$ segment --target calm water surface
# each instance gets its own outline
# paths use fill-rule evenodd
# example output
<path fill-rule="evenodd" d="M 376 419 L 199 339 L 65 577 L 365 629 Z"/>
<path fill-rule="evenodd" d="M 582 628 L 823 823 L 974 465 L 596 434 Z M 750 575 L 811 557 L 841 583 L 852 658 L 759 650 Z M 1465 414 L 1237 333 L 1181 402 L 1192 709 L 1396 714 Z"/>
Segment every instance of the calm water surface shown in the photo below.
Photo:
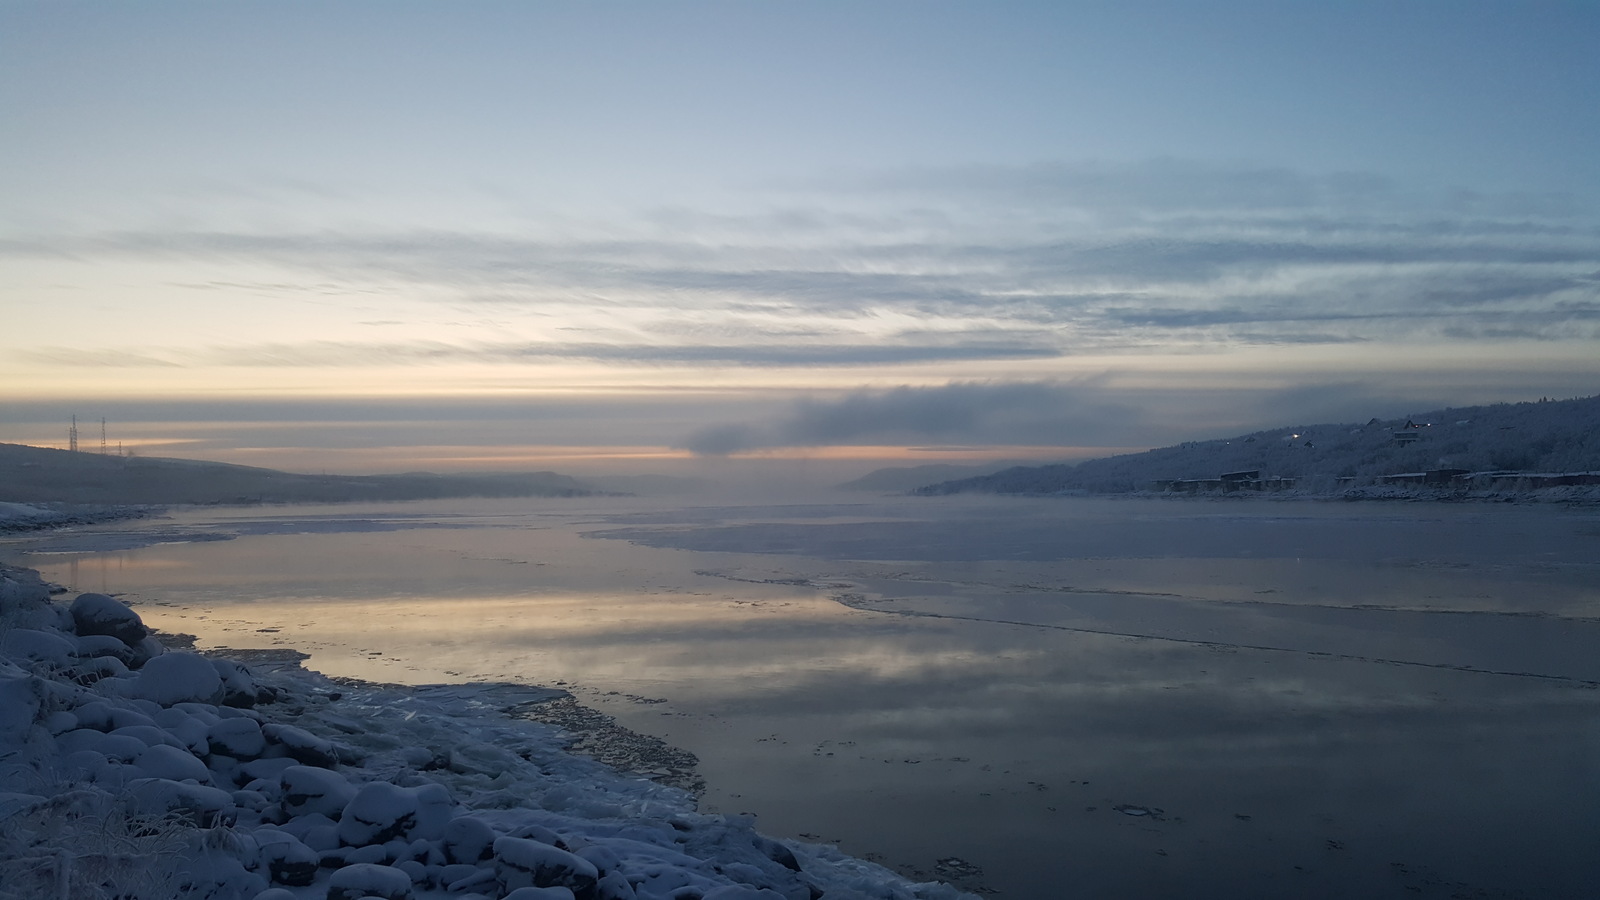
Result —
<path fill-rule="evenodd" d="M 1016 897 L 1591 897 L 1600 878 L 1593 851 L 1600 831 L 1600 514 L 1593 510 L 1465 505 L 855 497 L 795 506 L 675 506 L 652 500 L 470 501 L 397 505 L 190 510 L 168 518 L 0 544 L 0 555 L 77 589 L 121 593 L 156 627 L 199 634 L 205 646 L 302 648 L 322 672 L 401 683 L 498 679 L 562 684 L 637 730 L 661 736 L 701 757 L 708 811 L 755 813 L 766 832 L 829 841 L 902 870 Z"/>

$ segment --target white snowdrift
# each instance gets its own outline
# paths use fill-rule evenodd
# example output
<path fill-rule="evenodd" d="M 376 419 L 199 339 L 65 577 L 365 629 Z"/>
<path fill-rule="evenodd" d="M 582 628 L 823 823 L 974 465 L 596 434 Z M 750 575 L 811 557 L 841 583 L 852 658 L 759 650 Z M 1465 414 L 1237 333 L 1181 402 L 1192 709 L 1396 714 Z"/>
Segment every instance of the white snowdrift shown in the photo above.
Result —
<path fill-rule="evenodd" d="M 671 900 L 951 900 L 969 896 L 943 884 L 913 884 L 876 865 L 843 856 L 834 848 L 764 837 L 744 818 L 699 814 L 688 794 L 568 754 L 558 729 L 510 715 L 517 705 L 548 699 L 557 692 L 514 685 L 459 685 L 403 689 L 336 684 L 305 670 L 256 670 L 190 653 L 153 651 L 138 617 L 109 607 L 101 596 L 56 605 L 35 572 L 0 566 L 0 899 L 59 900 L 86 898 L 229 900 Z"/>

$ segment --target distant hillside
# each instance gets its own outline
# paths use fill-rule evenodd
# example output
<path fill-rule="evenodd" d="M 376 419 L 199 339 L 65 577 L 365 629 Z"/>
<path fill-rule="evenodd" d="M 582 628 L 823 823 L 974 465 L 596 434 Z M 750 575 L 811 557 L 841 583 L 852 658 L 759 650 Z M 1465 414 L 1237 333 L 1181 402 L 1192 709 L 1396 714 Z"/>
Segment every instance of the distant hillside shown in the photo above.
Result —
<path fill-rule="evenodd" d="M 874 470 L 861 477 L 839 485 L 840 489 L 849 490 L 887 492 L 904 492 L 936 482 L 987 475 L 1009 467 L 1009 463 L 987 465 L 930 464 L 908 467 L 888 467 Z"/>
<path fill-rule="evenodd" d="M 1600 396 L 1579 399 L 1443 409 L 1400 419 L 1372 420 L 1365 424 L 1298 425 L 1216 440 L 1196 442 L 1069 465 L 1015 467 L 990 475 L 929 484 L 915 490 L 921 494 L 944 494 L 971 491 L 999 493 L 1122 492 L 1148 489 L 1160 482 L 1193 479 L 1218 479 L 1225 473 L 1255 472 L 1262 478 L 1294 478 L 1302 489 L 1332 491 L 1343 477 L 1345 484 L 1376 483 L 1386 476 L 1442 470 L 1548 473 L 1600 471 Z"/>
<path fill-rule="evenodd" d="M 293 474 L 270 469 L 182 459 L 123 457 L 0 443 L 0 500 L 18 503 L 137 504 L 215 504 L 226 503 L 389 501 L 457 497 L 578 496 L 597 492 L 592 486 L 573 478 L 552 472 L 480 475 L 443 475 L 428 473 L 363 476 Z"/>

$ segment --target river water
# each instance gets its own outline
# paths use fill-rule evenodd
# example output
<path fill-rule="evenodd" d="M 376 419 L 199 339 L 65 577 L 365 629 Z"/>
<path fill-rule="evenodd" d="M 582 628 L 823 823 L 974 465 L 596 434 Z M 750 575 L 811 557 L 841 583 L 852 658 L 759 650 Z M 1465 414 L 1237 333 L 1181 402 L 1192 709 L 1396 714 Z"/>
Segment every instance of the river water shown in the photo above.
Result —
<path fill-rule="evenodd" d="M 624 498 L 207 509 L 0 543 L 0 556 L 74 589 L 118 593 L 157 628 L 197 634 L 205 647 L 302 649 L 321 672 L 389 682 L 508 680 L 560 685 L 634 729 L 696 753 L 707 785 L 702 810 L 754 814 L 767 833 L 838 843 L 846 852 L 1004 897 L 1585 897 L 1598 881 L 1593 852 L 1600 826 L 1600 510 L 1525 506 L 1059 498 L 865 498 L 844 495 L 788 505 L 704 505 Z"/>

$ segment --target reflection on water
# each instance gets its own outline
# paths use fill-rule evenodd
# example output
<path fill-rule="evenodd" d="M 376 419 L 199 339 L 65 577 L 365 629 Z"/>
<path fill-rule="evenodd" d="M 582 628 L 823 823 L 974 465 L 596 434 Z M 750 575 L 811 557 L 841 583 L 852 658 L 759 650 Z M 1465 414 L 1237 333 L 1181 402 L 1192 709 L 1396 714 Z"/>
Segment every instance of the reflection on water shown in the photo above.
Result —
<path fill-rule="evenodd" d="M 322 671 L 386 681 L 513 679 L 565 684 L 636 729 L 661 736 L 700 755 L 710 810 L 757 813 L 767 831 L 839 842 L 848 851 L 1014 896 L 1578 896 L 1590 888 L 1600 771 L 1600 517 L 1585 511 L 1478 507 L 939 499 L 828 506 L 678 509 L 617 500 L 192 512 L 132 528 L 237 539 L 92 552 L 93 534 L 17 560 L 82 589 L 124 591 L 155 626 L 199 634 L 207 645 L 303 648 Z"/>

